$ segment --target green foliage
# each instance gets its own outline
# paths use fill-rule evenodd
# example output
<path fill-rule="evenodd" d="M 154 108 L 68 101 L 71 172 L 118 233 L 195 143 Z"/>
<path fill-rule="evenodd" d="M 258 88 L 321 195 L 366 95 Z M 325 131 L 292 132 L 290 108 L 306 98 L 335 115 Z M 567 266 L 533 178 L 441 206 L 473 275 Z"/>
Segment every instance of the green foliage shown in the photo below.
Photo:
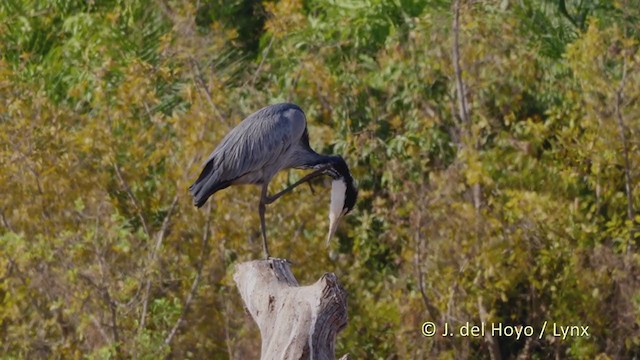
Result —
<path fill-rule="evenodd" d="M 484 321 L 540 328 L 545 321 L 590 326 L 591 337 L 560 340 L 549 335 L 532 343 L 505 337 L 495 339 L 503 358 L 631 358 L 640 354 L 640 187 L 639 98 L 640 94 L 639 12 L 633 1 L 461 1 L 459 53 L 470 121 L 459 116 L 455 69 L 452 62 L 452 3 L 438 0 L 360 0 L 200 1 L 197 6 L 188 1 L 8 1 L 0 3 L 0 282 L 0 353 L 7 358 L 258 358 L 257 328 L 244 313 L 231 277 L 234 263 L 260 257 L 256 188 L 241 187 L 215 194 L 210 210 L 196 211 L 186 191 L 205 157 L 231 127 L 261 106 L 281 101 L 297 102 L 306 110 L 313 147 L 324 153 L 340 153 L 348 160 L 361 191 L 355 213 L 346 218 L 328 252 L 324 245 L 328 189 L 324 182 L 315 183 L 316 193 L 301 189 L 270 206 L 267 216 L 273 254 L 293 260 L 295 274 L 303 284 L 314 281 L 325 271 L 335 271 L 349 293 L 349 326 L 338 338 L 338 354 L 350 353 L 356 358 L 489 358 L 489 348 L 482 338 L 424 338 L 419 329 L 425 320 L 453 326 Z M 293 170 L 274 179 L 272 192 L 303 175 Z"/>

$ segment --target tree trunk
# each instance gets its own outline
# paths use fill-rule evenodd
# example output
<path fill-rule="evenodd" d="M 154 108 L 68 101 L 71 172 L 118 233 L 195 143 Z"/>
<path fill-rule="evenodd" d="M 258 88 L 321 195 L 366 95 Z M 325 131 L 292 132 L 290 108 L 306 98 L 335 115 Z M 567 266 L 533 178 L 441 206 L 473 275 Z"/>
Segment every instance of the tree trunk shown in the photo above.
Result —
<path fill-rule="evenodd" d="M 252 261 L 238 264 L 235 270 L 234 279 L 247 310 L 258 325 L 262 337 L 261 360 L 274 359 L 335 359 L 335 340 L 338 332 L 347 326 L 347 304 L 346 293 L 333 273 L 326 273 L 313 285 L 301 287 L 291 272 L 289 261 L 282 259 Z"/>

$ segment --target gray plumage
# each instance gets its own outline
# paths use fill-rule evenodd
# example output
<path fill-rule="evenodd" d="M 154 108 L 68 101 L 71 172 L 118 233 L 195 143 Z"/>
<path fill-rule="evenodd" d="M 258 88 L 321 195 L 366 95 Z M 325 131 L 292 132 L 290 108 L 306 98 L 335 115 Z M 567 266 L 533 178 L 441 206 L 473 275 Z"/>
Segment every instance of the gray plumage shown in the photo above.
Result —
<path fill-rule="evenodd" d="M 301 108 L 294 104 L 284 103 L 265 107 L 249 116 L 227 134 L 208 158 L 200 175 L 196 181 L 189 189 L 194 198 L 194 204 L 198 207 L 203 206 L 211 195 L 220 190 L 236 184 L 254 184 L 263 185 L 259 210 L 261 219 L 264 251 L 268 258 L 264 213 L 265 206 L 304 182 L 323 174 L 329 175 L 335 180 L 341 180 L 344 184 L 342 192 L 338 198 L 343 202 L 339 204 L 342 214 L 334 214 L 337 218 L 349 212 L 354 206 L 357 194 L 353 179 L 344 160 L 339 156 L 326 156 L 317 153 L 310 148 L 305 115 Z M 310 169 L 316 170 L 293 185 L 273 196 L 267 196 L 267 188 L 270 181 L 279 171 L 287 168 Z"/>
<path fill-rule="evenodd" d="M 212 194 L 233 184 L 262 184 L 270 181 L 273 176 L 280 170 L 288 168 L 310 168 L 326 158 L 310 149 L 304 112 L 296 105 L 285 103 L 269 106 L 261 109 L 249 116 L 227 134 L 222 141 L 211 154 L 206 162 L 205 168 L 198 179 L 190 188 L 196 206 L 201 207 Z"/>

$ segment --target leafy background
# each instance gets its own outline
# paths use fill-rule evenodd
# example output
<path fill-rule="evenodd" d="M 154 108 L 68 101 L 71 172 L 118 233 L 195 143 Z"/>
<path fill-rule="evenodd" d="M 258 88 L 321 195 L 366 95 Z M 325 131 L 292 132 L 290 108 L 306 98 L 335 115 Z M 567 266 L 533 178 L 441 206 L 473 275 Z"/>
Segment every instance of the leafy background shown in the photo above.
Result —
<path fill-rule="evenodd" d="M 328 183 L 318 181 L 315 194 L 303 187 L 272 205 L 266 212 L 273 254 L 291 259 L 300 282 L 311 283 L 328 270 L 336 273 L 349 293 L 349 326 L 339 335 L 337 353 L 370 359 L 439 358 L 581 358 L 620 359 L 640 356 L 640 172 L 640 7 L 637 0 L 596 1 L 474 0 L 286 0 L 257 2 L 249 0 L 97 0 L 5 0 L 0 3 L 0 340 L 1 358 L 193 358 L 242 359 L 259 357 L 259 333 L 243 309 L 231 276 L 236 263 L 261 257 L 256 187 L 239 187 L 218 193 L 204 210 L 194 209 L 187 191 L 204 159 L 228 130 L 256 109 L 281 101 L 297 102 L 306 111 L 314 149 L 345 155 L 360 186 L 360 200 L 328 250 L 322 240 L 327 229 Z M 427 320 L 455 325 L 484 321 L 540 328 L 545 320 L 591 327 L 589 338 L 423 338 L 419 326 Z M 271 185 L 272 192 L 303 175 L 298 170 L 282 173 Z"/>

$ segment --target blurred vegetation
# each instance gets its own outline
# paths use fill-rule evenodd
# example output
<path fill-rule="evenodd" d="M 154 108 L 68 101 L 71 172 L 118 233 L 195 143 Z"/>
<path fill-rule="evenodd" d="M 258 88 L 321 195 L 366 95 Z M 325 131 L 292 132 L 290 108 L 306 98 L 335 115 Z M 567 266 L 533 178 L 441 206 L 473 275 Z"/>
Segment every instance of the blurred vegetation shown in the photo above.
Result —
<path fill-rule="evenodd" d="M 364 359 L 451 358 L 534 358 L 622 359 L 640 357 L 640 51 L 640 4 L 635 0 L 598 1 L 500 0 L 450 1 L 438 0 L 278 0 L 258 2 L 246 0 L 159 1 L 3 0 L 0 7 L 0 358 L 184 358 L 247 359 L 259 356 L 258 331 L 245 313 L 231 277 L 234 263 L 261 257 L 256 186 L 219 192 L 201 212 L 193 207 L 186 188 L 197 176 L 201 163 L 229 129 L 258 108 L 281 101 L 295 102 L 306 110 L 313 147 L 322 152 L 344 154 L 359 184 L 361 198 L 328 250 L 322 241 L 328 226 L 328 183 L 318 182 L 315 195 L 303 187 L 269 207 L 267 214 L 273 255 L 291 259 L 300 282 L 313 282 L 326 271 L 335 271 L 349 293 L 349 327 L 339 335 L 337 353 Z M 589 338 L 423 338 L 419 331 L 424 320 L 458 325 L 483 321 L 539 327 L 547 320 L 569 325 L 590 325 Z M 291 170 L 272 183 L 272 192 L 303 175 Z"/>

